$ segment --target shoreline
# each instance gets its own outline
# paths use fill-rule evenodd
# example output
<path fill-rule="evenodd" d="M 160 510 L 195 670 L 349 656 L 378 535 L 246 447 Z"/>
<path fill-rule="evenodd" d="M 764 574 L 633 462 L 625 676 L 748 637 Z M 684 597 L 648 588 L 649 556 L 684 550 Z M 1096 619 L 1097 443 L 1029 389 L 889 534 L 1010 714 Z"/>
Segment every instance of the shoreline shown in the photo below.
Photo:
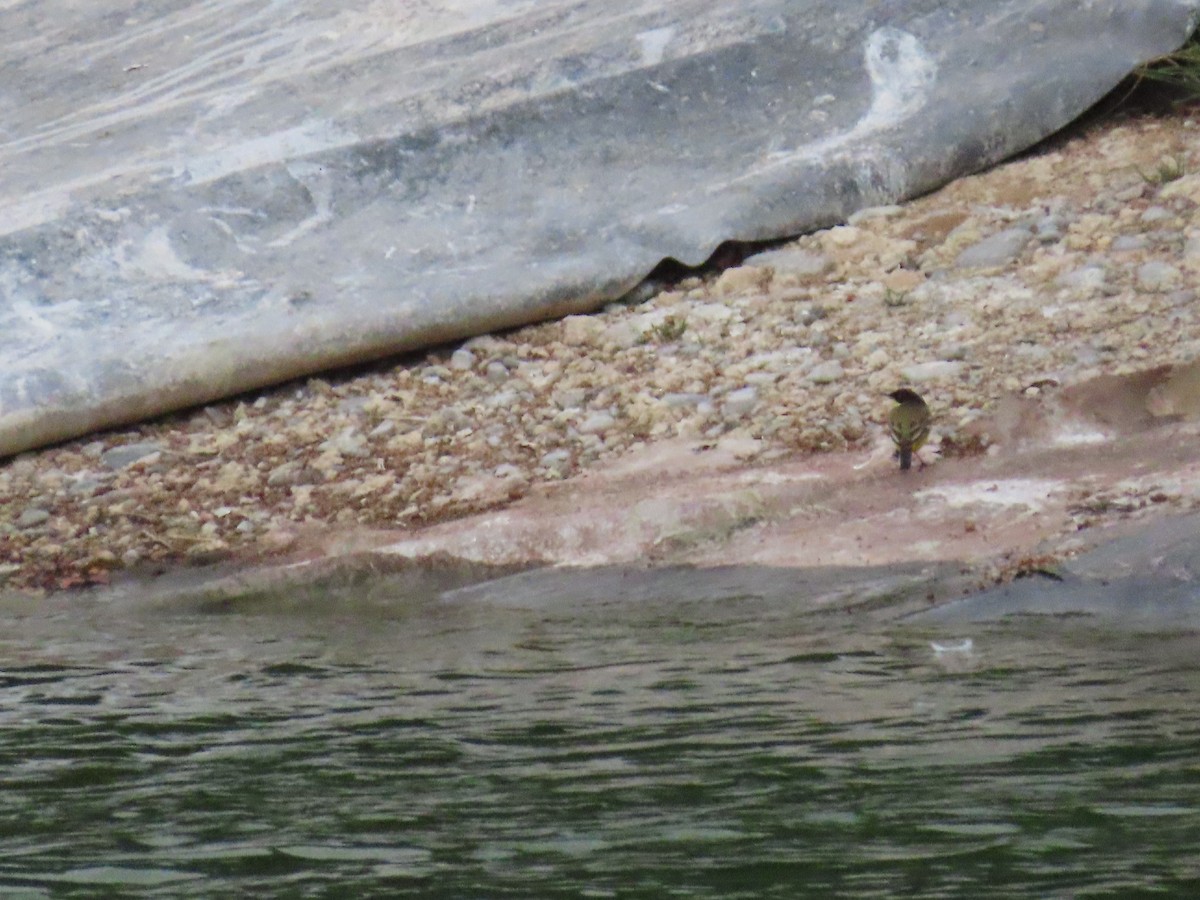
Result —
<path fill-rule="evenodd" d="M 655 529 L 679 520 L 705 472 L 751 483 L 692 517 L 691 530 L 662 559 L 715 564 L 741 555 L 754 523 L 783 523 L 786 505 L 829 504 L 811 494 L 834 489 L 901 495 L 883 428 L 890 390 L 907 383 L 927 397 L 946 459 L 915 475 L 932 483 L 1022 469 L 1016 461 L 1041 449 L 1092 448 L 1073 463 L 1107 473 L 1094 493 L 1115 492 L 1136 470 L 1139 440 L 1156 447 L 1147 421 L 1185 429 L 1200 409 L 1186 364 L 1200 357 L 1200 303 L 1192 286 L 1200 269 L 1200 129 L 1181 113 L 1107 120 L 903 206 L 862 211 L 844 225 L 806 235 L 710 277 L 690 277 L 644 301 L 480 337 L 421 355 L 274 389 L 15 457 L 0 467 L 0 593 L 53 592 L 202 566 L 266 567 L 405 544 L 437 549 L 437 540 L 502 514 L 555 502 L 587 508 L 589 491 L 608 491 L 616 513 L 657 496 L 664 509 Z M 1178 457 L 1170 487 L 1146 491 L 1150 512 L 1191 510 L 1196 498 L 1189 460 Z M 1024 544 L 1000 545 L 994 532 L 983 544 L 996 559 Z M 871 558 L 883 537 L 862 533 L 863 558 Z M 1118 443 L 1130 468 L 1103 468 Z M 1113 377 L 1128 387 L 1128 402 L 1110 400 Z M 928 553 L 952 552 L 954 543 L 938 538 Z M 482 563 L 516 565 L 512 550 Z"/>

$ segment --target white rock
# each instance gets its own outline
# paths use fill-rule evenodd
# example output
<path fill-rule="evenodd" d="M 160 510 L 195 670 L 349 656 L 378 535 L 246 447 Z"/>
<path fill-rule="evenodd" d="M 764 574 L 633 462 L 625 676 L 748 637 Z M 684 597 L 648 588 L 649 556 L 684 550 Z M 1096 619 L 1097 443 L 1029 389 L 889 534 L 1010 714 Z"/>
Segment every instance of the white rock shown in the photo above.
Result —
<path fill-rule="evenodd" d="M 690 307 L 688 314 L 703 320 L 711 322 L 726 322 L 734 316 L 734 311 L 724 304 L 704 303 Z"/>
<path fill-rule="evenodd" d="M 475 356 L 471 351 L 464 348 L 459 348 L 453 352 L 450 358 L 449 365 L 452 370 L 459 371 L 465 371 L 473 368 L 476 361 Z"/>
<path fill-rule="evenodd" d="M 723 411 L 726 416 L 732 418 L 740 418 L 750 414 L 757 404 L 759 395 L 758 389 L 750 385 L 730 392 L 725 396 L 723 404 Z"/>
<path fill-rule="evenodd" d="M 718 296 L 723 297 L 760 291 L 764 289 L 772 274 L 770 270 L 752 265 L 742 265 L 725 270 L 717 279 L 713 286 L 713 293 Z"/>
<path fill-rule="evenodd" d="M 915 364 L 901 369 L 901 376 L 906 380 L 916 383 L 954 378 L 959 375 L 964 367 L 964 363 L 958 361 L 938 360 L 919 364 Z"/>
<path fill-rule="evenodd" d="M 1011 228 L 995 233 L 962 251 L 955 260 L 954 265 L 959 268 L 978 267 L 991 267 L 1002 266 L 1016 259 L 1032 238 L 1031 232 L 1022 228 Z"/>
<path fill-rule="evenodd" d="M 563 335 L 563 342 L 572 346 L 593 345 L 608 327 L 597 317 L 585 315 L 572 315 L 562 319 Z"/>
<path fill-rule="evenodd" d="M 578 431 L 582 434 L 594 434 L 606 432 L 612 428 L 616 422 L 615 418 L 611 415 L 605 412 L 598 412 L 590 415 L 578 426 Z"/>
<path fill-rule="evenodd" d="M 844 369 L 841 363 L 836 360 L 832 360 L 816 365 L 808 374 L 808 378 L 816 384 L 827 384 L 832 383 L 840 379 L 844 376 Z"/>
<path fill-rule="evenodd" d="M 1144 264 L 1138 268 L 1136 275 L 1137 284 L 1140 289 L 1150 292 L 1161 292 L 1173 289 L 1178 286 L 1181 280 L 1181 273 L 1175 266 L 1159 261 L 1151 261 Z"/>
<path fill-rule="evenodd" d="M 745 262 L 752 265 L 771 268 L 777 276 L 785 274 L 795 276 L 802 280 L 820 277 L 833 268 L 834 263 L 827 255 L 797 247 L 788 247 L 763 252 L 749 257 Z"/>
<path fill-rule="evenodd" d="M 1071 289 L 1093 291 L 1102 287 L 1106 280 L 1106 273 L 1103 267 L 1096 265 L 1087 265 L 1062 273 L 1057 277 L 1055 282 L 1057 286 Z"/>
<path fill-rule="evenodd" d="M 1146 234 L 1120 234 L 1115 237 L 1109 246 L 1109 250 L 1116 253 L 1126 253 L 1136 250 L 1143 250 L 1151 244 L 1146 238 Z"/>

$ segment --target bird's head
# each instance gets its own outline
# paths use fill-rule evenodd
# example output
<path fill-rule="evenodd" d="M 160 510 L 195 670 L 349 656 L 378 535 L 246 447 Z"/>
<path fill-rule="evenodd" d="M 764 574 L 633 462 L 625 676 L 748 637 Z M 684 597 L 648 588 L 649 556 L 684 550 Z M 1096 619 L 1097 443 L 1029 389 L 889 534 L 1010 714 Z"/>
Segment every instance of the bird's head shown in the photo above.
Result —
<path fill-rule="evenodd" d="M 924 403 L 923 398 L 914 391 L 908 388 L 900 388 L 887 395 L 898 403 Z"/>

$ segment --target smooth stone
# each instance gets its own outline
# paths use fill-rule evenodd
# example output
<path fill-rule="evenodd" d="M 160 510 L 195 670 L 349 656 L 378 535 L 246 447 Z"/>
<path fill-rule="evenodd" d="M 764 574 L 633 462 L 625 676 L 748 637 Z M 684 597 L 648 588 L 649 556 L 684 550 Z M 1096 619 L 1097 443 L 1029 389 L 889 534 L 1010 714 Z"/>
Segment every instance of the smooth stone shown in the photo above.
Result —
<path fill-rule="evenodd" d="M 909 366 L 901 370 L 902 378 L 912 382 L 924 382 L 936 380 L 953 378 L 959 375 L 964 367 L 964 363 L 960 361 L 938 360 Z"/>
<path fill-rule="evenodd" d="M 740 418 L 750 414 L 758 404 L 759 394 L 758 389 L 750 385 L 730 392 L 725 397 L 722 407 L 725 415 L 732 418 Z"/>
<path fill-rule="evenodd" d="M 459 348 L 452 353 L 449 363 L 451 369 L 458 371 L 466 371 L 472 369 L 476 363 L 475 355 L 469 350 L 463 348 Z"/>
<path fill-rule="evenodd" d="M 1002 266 L 1016 259 L 1032 238 L 1031 232 L 1022 228 L 1010 228 L 993 234 L 961 252 L 953 263 L 955 267 L 961 268 Z"/>
<path fill-rule="evenodd" d="M 563 449 L 547 452 L 539 459 L 539 465 L 545 468 L 554 468 L 569 461 L 570 457 L 570 451 Z"/>
<path fill-rule="evenodd" d="M 845 375 L 844 368 L 840 362 L 836 360 L 832 360 L 816 365 L 808 374 L 809 380 L 816 384 L 827 384 L 832 383 L 842 378 Z"/>
<path fill-rule="evenodd" d="M 145 458 L 160 452 L 164 449 L 162 444 L 158 442 L 143 442 L 114 447 L 103 452 L 100 456 L 102 464 L 112 470 L 124 468 Z"/>
<path fill-rule="evenodd" d="M 1146 291 L 1159 292 L 1171 289 L 1177 286 L 1181 280 L 1181 273 L 1177 268 L 1167 263 L 1156 261 L 1152 261 L 1144 264 L 1137 269 L 1136 278 L 1138 287 Z"/>
<path fill-rule="evenodd" d="M 51 518 L 50 513 L 43 509 L 35 507 L 29 507 L 24 510 L 17 520 L 15 524 L 18 529 L 23 530 L 35 527 L 45 523 Z"/>
<path fill-rule="evenodd" d="M 1145 235 L 1139 234 L 1133 235 L 1120 235 L 1115 238 L 1110 245 L 1111 250 L 1117 252 L 1126 252 L 1140 250 L 1148 246 L 1148 241 Z"/>
<path fill-rule="evenodd" d="M 587 417 L 578 427 L 578 431 L 582 434 L 596 434 L 605 432 L 609 430 L 616 424 L 616 420 L 612 415 L 602 412 L 597 412 Z"/>
<path fill-rule="evenodd" d="M 1106 272 L 1101 266 L 1088 265 L 1060 274 L 1054 283 L 1060 287 L 1078 289 L 1087 289 L 1092 290 L 1100 288 L 1106 281 Z"/>
<path fill-rule="evenodd" d="M 745 262 L 749 265 L 772 268 L 777 275 L 786 274 L 797 276 L 803 279 L 820 277 L 833 268 L 833 261 L 824 254 L 796 247 L 766 251 L 749 257 Z"/>

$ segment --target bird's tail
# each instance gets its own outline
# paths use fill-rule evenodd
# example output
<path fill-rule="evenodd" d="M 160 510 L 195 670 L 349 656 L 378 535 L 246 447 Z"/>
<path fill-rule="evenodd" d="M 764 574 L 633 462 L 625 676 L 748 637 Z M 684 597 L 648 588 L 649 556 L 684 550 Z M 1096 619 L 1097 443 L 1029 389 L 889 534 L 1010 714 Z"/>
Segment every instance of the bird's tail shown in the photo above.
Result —
<path fill-rule="evenodd" d="M 907 446 L 899 448 L 900 464 L 900 468 L 902 471 L 911 469 L 912 452 L 912 448 Z"/>

